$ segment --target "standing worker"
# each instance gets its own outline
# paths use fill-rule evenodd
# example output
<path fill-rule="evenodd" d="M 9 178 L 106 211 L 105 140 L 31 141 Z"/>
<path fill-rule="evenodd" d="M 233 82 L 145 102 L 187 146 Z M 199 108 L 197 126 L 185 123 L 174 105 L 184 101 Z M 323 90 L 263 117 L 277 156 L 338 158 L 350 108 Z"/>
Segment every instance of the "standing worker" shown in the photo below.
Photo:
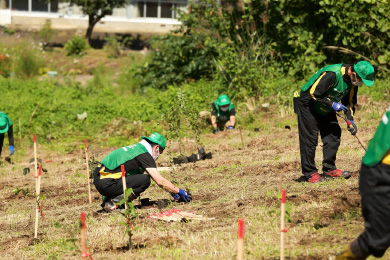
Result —
<path fill-rule="evenodd" d="M 133 189 L 132 194 L 127 198 L 131 201 L 136 198 L 150 186 L 150 177 L 162 188 L 171 194 L 176 199 L 181 199 L 187 202 L 192 200 L 191 196 L 185 191 L 177 187 L 162 176 L 157 169 L 155 161 L 163 151 L 166 145 L 166 141 L 164 137 L 158 133 L 154 133 L 148 137 L 142 136 L 142 141 L 133 145 L 122 147 L 113 151 L 104 158 L 99 166 L 94 169 L 94 184 L 96 188 L 104 197 L 102 206 L 105 212 L 111 212 L 117 208 L 116 204 L 124 198 L 122 182 L 121 177 L 122 177 L 121 166 L 123 163 L 126 173 L 126 186 Z M 143 174 L 146 170 L 148 174 Z"/>
<path fill-rule="evenodd" d="M 367 150 L 362 160 L 362 164 L 360 172 L 359 188 L 362 199 L 362 213 L 365 220 L 365 231 L 346 248 L 344 252 L 336 257 L 336 260 L 364 260 L 370 255 L 377 257 L 382 257 L 387 249 L 390 247 L 390 106 L 387 111 L 383 116 L 380 124 L 375 133 L 373 138 L 369 143 Z"/>
<path fill-rule="evenodd" d="M 14 144 L 13 129 L 13 125 L 11 120 L 8 116 L 8 115 L 3 112 L 0 112 L 0 155 L 1 155 L 3 143 L 4 141 L 5 133 L 8 132 L 8 136 L 10 148 L 10 154 L 11 156 L 14 152 Z"/>
<path fill-rule="evenodd" d="M 214 134 L 220 131 L 225 129 L 225 127 L 229 130 L 233 130 L 235 126 L 235 108 L 234 106 L 230 101 L 227 95 L 220 95 L 217 100 L 212 103 L 211 123 L 214 129 L 213 132 Z"/>
<path fill-rule="evenodd" d="M 335 164 L 337 152 L 340 144 L 341 130 L 337 120 L 336 113 L 343 111 L 352 126 L 349 130 L 353 136 L 358 132 L 353 117 L 357 100 L 358 87 L 364 83 L 369 87 L 374 84 L 373 76 L 374 70 L 373 66 L 367 61 L 361 61 L 354 64 L 336 64 L 327 66 L 316 72 L 302 88 L 299 98 L 295 98 L 293 102 L 297 102 L 298 126 L 302 173 L 309 182 L 316 183 L 324 180 L 318 172 L 315 162 L 315 152 L 318 141 L 318 131 L 320 134 L 323 145 L 323 155 L 322 170 L 325 177 L 348 177 L 351 173 L 338 170 Z"/>

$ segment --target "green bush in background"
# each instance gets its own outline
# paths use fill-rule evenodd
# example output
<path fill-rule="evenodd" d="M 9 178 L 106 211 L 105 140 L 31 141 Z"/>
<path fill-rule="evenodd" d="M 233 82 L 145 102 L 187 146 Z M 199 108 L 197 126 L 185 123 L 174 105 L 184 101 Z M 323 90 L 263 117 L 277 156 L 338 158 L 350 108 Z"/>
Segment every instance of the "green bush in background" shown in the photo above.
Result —
<path fill-rule="evenodd" d="M 85 38 L 79 36 L 75 36 L 74 38 L 68 41 L 67 42 L 64 46 L 66 53 L 67 56 L 71 56 L 73 55 L 80 56 L 84 55 L 85 51 L 89 48 L 88 45 L 88 44 Z"/>

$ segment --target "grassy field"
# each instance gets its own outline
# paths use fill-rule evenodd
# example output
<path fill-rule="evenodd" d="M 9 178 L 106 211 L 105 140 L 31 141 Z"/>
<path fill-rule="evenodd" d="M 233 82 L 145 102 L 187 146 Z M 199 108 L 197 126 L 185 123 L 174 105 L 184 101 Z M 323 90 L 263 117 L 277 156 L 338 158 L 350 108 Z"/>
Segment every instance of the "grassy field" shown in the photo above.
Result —
<path fill-rule="evenodd" d="M 202 135 L 201 139 L 207 152 L 213 152 L 213 159 L 186 164 L 161 173 L 167 178 L 177 183 L 179 187 L 190 190 L 194 200 L 188 204 L 171 203 L 166 209 L 175 208 L 216 219 L 203 222 L 193 220 L 187 223 L 168 223 L 146 217 L 160 210 L 154 207 L 137 208 L 139 215 L 134 224 L 138 229 L 134 232 L 133 247 L 129 252 L 125 246 L 127 241 L 121 221 L 123 217 L 118 213 L 108 214 L 100 212 L 101 197 L 92 185 L 92 204 L 88 203 L 87 185 L 85 179 L 86 168 L 83 141 L 66 143 L 56 140 L 51 144 L 40 145 L 38 139 L 38 157 L 43 159 L 43 167 L 49 171 L 42 176 L 43 212 L 45 220 L 40 220 L 38 240 L 34 240 L 35 201 L 33 177 L 29 174 L 25 176 L 21 172 L 28 164 L 28 160 L 33 157 L 33 143 L 15 144 L 20 147 L 12 158 L 14 164 L 10 165 L 3 161 L 0 173 L 0 246 L 3 259 L 80 259 L 80 226 L 78 221 L 82 210 L 87 216 L 87 243 L 94 259 L 236 259 L 237 229 L 237 220 L 243 217 L 245 224 L 245 259 L 279 259 L 280 217 L 280 181 L 282 177 L 282 188 L 287 190 L 287 201 L 290 207 L 287 227 L 285 252 L 287 259 L 330 259 L 363 231 L 364 222 L 360 212 L 360 195 L 358 189 L 359 169 L 364 152 L 354 137 L 350 135 L 344 122 L 339 121 L 343 130 L 342 141 L 338 154 L 337 165 L 341 170 L 350 170 L 353 176 L 347 180 L 333 180 L 318 184 L 312 184 L 300 181 L 301 173 L 297 129 L 295 115 L 281 115 L 269 112 L 256 116 L 254 125 L 263 125 L 259 132 L 254 132 L 252 128 L 243 130 L 244 149 L 242 149 L 239 130 Z M 372 136 L 388 104 L 375 102 L 365 96 L 359 96 L 360 105 L 355 118 L 361 138 L 367 143 Z M 141 196 L 150 200 L 170 199 L 169 195 L 152 182 L 151 187 Z M 178 153 L 178 143 L 168 139 L 167 149 L 157 162 L 166 167 L 170 157 Z M 94 155 L 99 160 L 117 147 L 102 147 L 90 139 L 90 155 Z M 183 148 L 186 155 L 195 152 L 194 139 L 183 138 Z M 322 146 L 318 145 L 316 161 L 319 168 L 322 160 Z M 15 194 L 18 188 L 28 192 Z M 390 251 L 382 258 L 390 260 Z M 292 130 L 284 128 L 288 124 Z"/>

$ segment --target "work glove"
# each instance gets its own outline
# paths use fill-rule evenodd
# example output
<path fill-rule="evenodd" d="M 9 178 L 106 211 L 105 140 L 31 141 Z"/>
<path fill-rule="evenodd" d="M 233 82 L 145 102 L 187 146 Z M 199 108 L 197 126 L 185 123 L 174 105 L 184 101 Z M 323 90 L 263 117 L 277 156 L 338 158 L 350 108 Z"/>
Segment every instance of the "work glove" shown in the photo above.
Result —
<path fill-rule="evenodd" d="M 186 202 L 190 202 L 192 200 L 191 195 L 190 195 L 185 191 L 181 189 L 179 189 L 179 193 L 175 194 L 176 193 L 171 193 L 171 195 L 175 198 L 173 199 L 179 200 L 181 199 L 185 201 Z"/>
<path fill-rule="evenodd" d="M 213 134 L 215 134 L 219 132 L 219 130 L 218 129 L 214 129 L 213 132 Z"/>
<path fill-rule="evenodd" d="M 356 125 L 355 124 L 353 120 L 349 120 L 347 121 L 348 127 L 348 132 L 349 130 L 351 134 L 354 135 L 356 134 L 358 130 Z"/>
<path fill-rule="evenodd" d="M 171 192 L 171 196 L 176 200 L 179 200 L 180 198 L 179 194 L 177 193 L 178 194 L 172 193 Z"/>
<path fill-rule="evenodd" d="M 14 146 L 12 145 L 10 145 L 10 155 L 14 154 Z"/>
<path fill-rule="evenodd" d="M 335 102 L 332 104 L 332 109 L 336 111 L 337 112 L 343 111 L 347 111 L 348 109 L 347 107 L 339 103 Z"/>
<path fill-rule="evenodd" d="M 234 127 L 232 126 L 228 126 L 227 129 L 230 130 L 234 130 Z"/>

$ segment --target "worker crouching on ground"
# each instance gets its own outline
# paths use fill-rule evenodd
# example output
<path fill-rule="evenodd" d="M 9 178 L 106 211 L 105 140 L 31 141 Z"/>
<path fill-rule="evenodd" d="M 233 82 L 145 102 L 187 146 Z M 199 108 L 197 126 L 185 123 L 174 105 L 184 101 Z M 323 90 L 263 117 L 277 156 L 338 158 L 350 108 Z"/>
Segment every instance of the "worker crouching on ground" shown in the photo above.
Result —
<path fill-rule="evenodd" d="M 235 126 L 235 107 L 230 101 L 227 95 L 220 95 L 217 100 L 212 103 L 211 108 L 212 106 L 211 119 L 211 123 L 213 127 L 213 132 L 214 134 L 224 129 L 233 130 Z"/>
<path fill-rule="evenodd" d="M 365 259 L 370 255 L 377 257 L 382 257 L 387 249 L 390 247 L 390 107 L 389 107 L 375 133 L 373 138 L 369 143 L 367 150 L 363 158 L 360 173 L 359 188 L 362 199 L 362 213 L 365 220 L 365 231 L 355 240 L 348 246 L 344 252 L 336 257 L 336 260 L 361 260 Z"/>
<path fill-rule="evenodd" d="M 302 172 L 309 182 L 315 183 L 325 180 L 319 174 L 315 162 L 315 152 L 318 141 L 318 131 L 320 134 L 323 145 L 323 155 L 322 170 L 325 177 L 350 177 L 350 172 L 343 172 L 337 168 L 335 164 L 337 152 L 340 144 L 341 130 L 336 117 L 336 112 L 344 111 L 347 118 L 353 127 L 349 129 L 352 135 L 357 134 L 357 128 L 354 122 L 353 117 L 357 100 L 358 87 L 364 83 L 369 87 L 374 84 L 373 75 L 374 69 L 368 61 L 361 61 L 354 64 L 340 64 L 330 65 L 321 69 L 311 77 L 307 83 L 302 87 L 299 98 L 294 99 L 295 106 L 297 106 L 299 138 L 301 161 Z"/>
<path fill-rule="evenodd" d="M 6 131 L 8 134 L 10 149 L 10 154 L 11 156 L 14 152 L 14 144 L 13 129 L 13 125 L 11 120 L 8 116 L 8 115 L 3 112 L 0 112 L 0 156 L 1 154 L 5 135 Z"/>
<path fill-rule="evenodd" d="M 150 186 L 150 177 L 161 187 L 171 194 L 175 199 L 182 199 L 187 202 L 192 200 L 191 196 L 185 191 L 177 187 L 161 175 L 157 169 L 155 161 L 164 150 L 166 145 L 166 141 L 164 137 L 158 133 L 154 133 L 148 137 L 142 136 L 142 141 L 136 144 L 130 146 L 126 146 L 113 151 L 104 158 L 99 166 L 94 171 L 94 184 L 96 188 L 104 197 L 102 207 L 107 213 L 117 208 L 116 204 L 124 198 L 123 192 L 121 166 L 123 163 L 126 174 L 126 186 L 133 189 L 132 194 L 127 198 L 131 201 L 136 198 Z M 149 174 L 144 174 L 145 170 Z"/>

